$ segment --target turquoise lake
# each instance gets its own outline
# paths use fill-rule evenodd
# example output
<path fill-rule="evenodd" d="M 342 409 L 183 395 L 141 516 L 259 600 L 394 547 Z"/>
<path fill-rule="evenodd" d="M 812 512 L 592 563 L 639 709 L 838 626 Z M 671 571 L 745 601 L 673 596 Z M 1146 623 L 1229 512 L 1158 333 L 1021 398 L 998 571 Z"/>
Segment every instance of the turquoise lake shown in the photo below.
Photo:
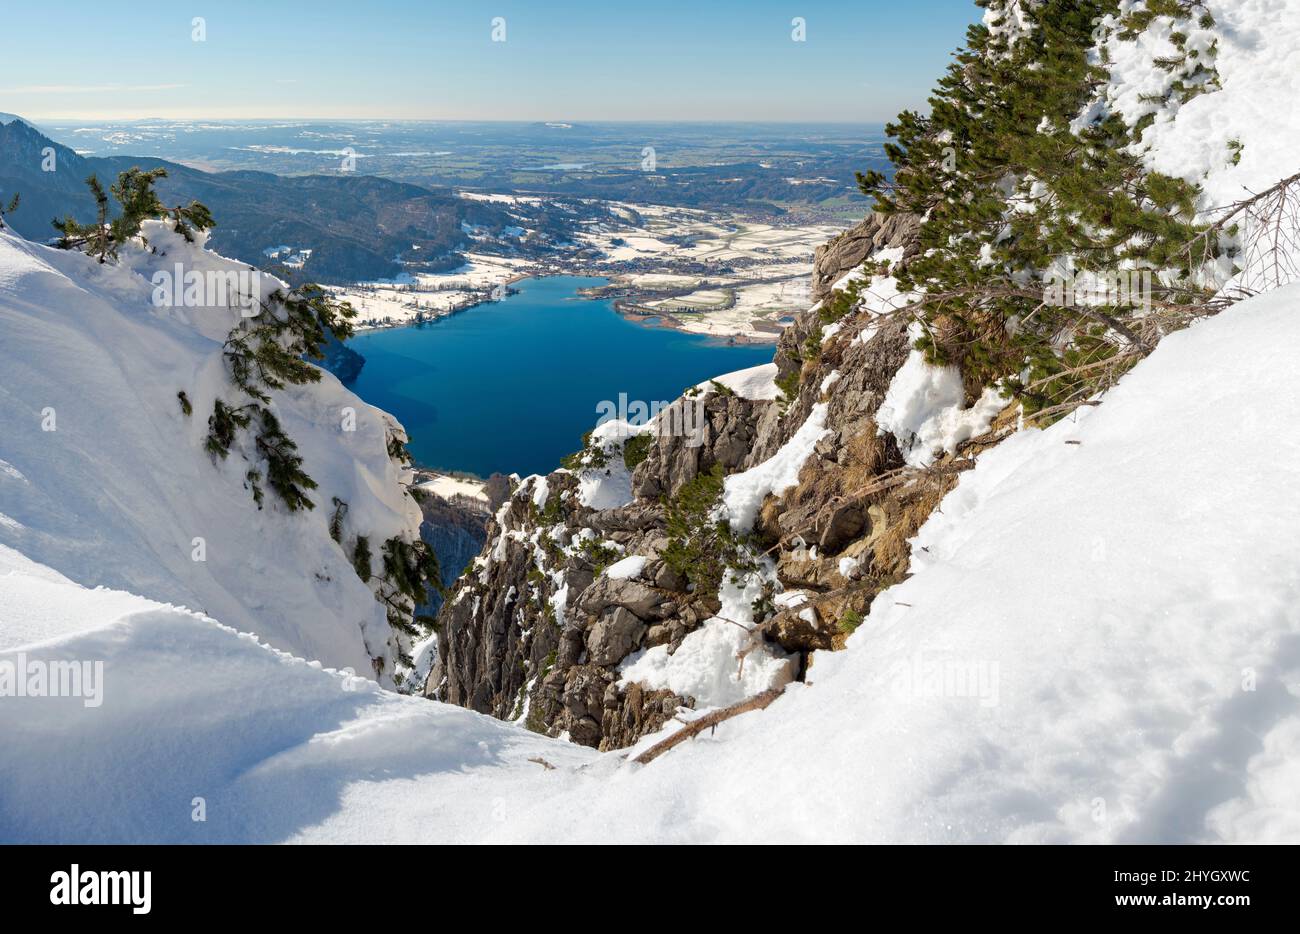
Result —
<path fill-rule="evenodd" d="M 581 436 L 598 421 L 597 403 L 627 395 L 628 401 L 672 401 L 687 387 L 720 374 L 772 361 L 774 346 L 730 346 L 712 339 L 631 323 L 617 314 L 609 301 L 591 301 L 576 296 L 576 290 L 605 282 L 599 278 L 551 277 L 517 282 L 518 294 L 419 326 L 364 332 L 348 343 L 367 359 L 363 370 L 351 388 L 363 399 L 396 415 L 413 438 L 409 447 L 418 464 L 436 469 L 466 471 L 485 477 L 493 472 L 546 473 L 556 468 L 561 458 L 581 447 Z"/>

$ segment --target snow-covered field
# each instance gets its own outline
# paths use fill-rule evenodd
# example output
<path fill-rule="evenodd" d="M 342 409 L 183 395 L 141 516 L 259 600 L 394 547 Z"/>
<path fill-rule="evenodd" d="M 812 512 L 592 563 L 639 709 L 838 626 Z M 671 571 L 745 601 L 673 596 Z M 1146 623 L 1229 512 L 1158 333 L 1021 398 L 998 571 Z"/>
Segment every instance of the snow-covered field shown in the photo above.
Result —
<path fill-rule="evenodd" d="M 648 305 L 668 313 L 682 330 L 719 337 L 737 336 L 752 340 L 774 341 L 786 316 L 807 307 L 814 249 L 841 229 L 829 224 L 814 224 L 780 227 L 697 210 L 612 203 L 609 222 L 591 225 L 576 238 L 579 244 L 599 250 L 603 258 L 542 260 L 470 252 L 465 266 L 447 273 L 404 274 L 399 280 L 369 282 L 330 290 L 358 310 L 361 328 L 393 327 L 411 323 L 421 316 L 428 320 L 485 299 L 485 291 L 505 287 L 523 276 L 556 274 L 609 275 L 612 283 L 649 289 L 690 287 L 704 282 L 705 275 L 675 273 L 682 263 L 710 263 L 719 271 L 707 274 L 707 281 L 723 288 L 701 289 L 670 299 L 648 301 Z M 618 264 L 635 261 L 642 271 L 627 273 Z M 722 272 L 737 260 L 760 263 Z M 487 195 L 462 193 L 464 197 L 487 199 Z M 640 215 L 638 227 L 627 218 Z M 689 238 L 687 243 L 670 242 L 678 238 Z M 530 200 L 501 195 L 504 200 Z"/>
<path fill-rule="evenodd" d="M 691 209 L 635 204 L 616 204 L 611 207 L 621 222 L 593 226 L 579 238 L 604 253 L 608 262 L 636 261 L 641 268 L 636 272 L 612 271 L 613 284 L 649 289 L 709 285 L 672 298 L 646 300 L 646 306 L 668 313 L 682 330 L 719 337 L 736 336 L 758 341 L 775 341 L 785 317 L 807 307 L 814 250 L 843 229 L 833 224 L 814 223 L 779 226 L 746 218 Z M 707 264 L 709 273 L 681 274 L 682 264 Z M 602 273 L 601 262 L 593 265 L 593 273 Z M 630 216 L 640 216 L 640 224 L 632 224 Z"/>
<path fill-rule="evenodd" d="M 463 710 L 400 695 L 276 652 L 202 617 L 109 591 L 88 591 L 2 548 L 4 661 L 74 659 L 104 661 L 102 705 L 88 709 L 80 698 L 17 698 L 0 705 L 0 840 L 344 841 L 573 840 L 1243 841 L 1300 840 L 1300 493 L 1292 481 L 1300 449 L 1289 415 L 1300 406 L 1300 385 L 1286 376 L 1300 333 L 1300 287 L 1248 301 L 1167 340 L 1094 410 L 1041 431 L 1026 431 L 986 454 L 915 539 L 913 578 L 880 596 L 844 652 L 817 654 L 807 684 L 792 684 L 768 710 L 743 715 L 642 767 Z M 52 638 L 33 640 L 31 607 Z M 204 798 L 207 821 L 191 820 L 195 798 Z"/>
<path fill-rule="evenodd" d="M 400 326 L 414 322 L 420 316 L 430 320 L 485 299 L 484 290 L 501 289 L 501 295 L 511 282 L 537 267 L 525 260 L 479 254 L 468 254 L 466 263 L 459 269 L 443 274 L 404 275 L 400 281 L 379 281 L 332 288 L 331 292 L 339 299 L 349 302 L 358 313 L 358 328 L 365 329 Z"/>

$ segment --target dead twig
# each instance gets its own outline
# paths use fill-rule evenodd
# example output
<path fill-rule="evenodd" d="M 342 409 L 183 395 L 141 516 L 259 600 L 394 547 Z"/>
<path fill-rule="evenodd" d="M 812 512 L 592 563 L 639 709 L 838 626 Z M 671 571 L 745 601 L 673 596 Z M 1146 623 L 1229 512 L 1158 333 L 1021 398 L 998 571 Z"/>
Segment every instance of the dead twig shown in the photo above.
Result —
<path fill-rule="evenodd" d="M 766 708 L 783 693 L 783 688 L 769 690 L 741 702 L 701 716 L 667 738 L 655 744 L 632 760 L 638 764 L 646 764 L 678 745 L 726 720 L 747 712 Z"/>
<path fill-rule="evenodd" d="M 1039 410 L 1028 416 L 1028 420 L 1037 420 L 1044 417 L 1052 415 L 1058 412 L 1063 412 L 1067 414 L 1083 406 L 1099 406 L 1102 404 L 1101 400 L 1085 400 L 1077 402 L 1073 401 Z"/>
<path fill-rule="evenodd" d="M 1026 385 L 1024 391 L 1029 391 L 1057 380 L 1085 372 L 1108 366 L 1117 366 L 1130 360 L 1137 360 L 1142 355 L 1135 353 L 1117 355 L 1051 374 Z"/>

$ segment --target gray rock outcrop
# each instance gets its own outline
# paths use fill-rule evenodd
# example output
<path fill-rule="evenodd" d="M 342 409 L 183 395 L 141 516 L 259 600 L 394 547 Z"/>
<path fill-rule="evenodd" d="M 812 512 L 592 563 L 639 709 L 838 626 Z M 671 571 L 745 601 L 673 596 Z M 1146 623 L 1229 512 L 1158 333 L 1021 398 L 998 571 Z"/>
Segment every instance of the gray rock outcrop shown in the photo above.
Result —
<path fill-rule="evenodd" d="M 727 391 L 711 390 L 673 404 L 696 407 L 696 435 L 658 434 L 630 473 L 631 503 L 598 511 L 580 504 L 578 475 L 565 469 L 548 475 L 543 498 L 536 480 L 525 480 L 510 492 L 490 525 L 486 546 L 439 614 L 440 654 L 425 693 L 601 749 L 621 748 L 662 727 L 678 708 L 694 706 L 697 699 L 624 681 L 619 668 L 636 652 L 663 645 L 674 653 L 690 633 L 719 612 L 719 597 L 690 586 L 680 559 L 668 560 L 676 534 L 668 518 L 687 485 L 716 469 L 725 476 L 762 464 L 793 436 L 819 402 L 827 405 L 827 432 L 804 463 L 795 487 L 765 501 L 746 547 L 771 565 L 775 591 L 804 591 L 814 612 L 792 613 L 761 606 L 757 636 L 796 656 L 801 676 L 820 651 L 838 649 L 877 591 L 906 575 L 909 539 L 952 481 L 875 486 L 904 462 L 891 436 L 880 434 L 873 418 L 894 375 L 911 352 L 904 320 L 877 323 L 866 341 L 858 338 L 866 322 L 850 312 L 830 339 L 821 340 L 824 322 L 810 309 L 782 333 L 775 360 L 791 399 L 747 399 Z M 882 248 L 914 248 L 915 218 L 872 216 L 818 251 L 813 284 L 823 298 L 830 284 Z M 632 554 L 645 559 L 638 573 L 612 578 L 605 572 L 614 562 Z M 617 447 L 600 455 L 601 471 L 619 469 Z"/>
<path fill-rule="evenodd" d="M 919 219 L 914 215 L 902 213 L 890 215 L 882 215 L 873 212 L 856 225 L 815 250 L 812 280 L 812 296 L 814 301 L 822 300 L 840 278 L 863 263 L 873 253 L 892 246 L 906 245 L 910 247 L 919 228 Z"/>

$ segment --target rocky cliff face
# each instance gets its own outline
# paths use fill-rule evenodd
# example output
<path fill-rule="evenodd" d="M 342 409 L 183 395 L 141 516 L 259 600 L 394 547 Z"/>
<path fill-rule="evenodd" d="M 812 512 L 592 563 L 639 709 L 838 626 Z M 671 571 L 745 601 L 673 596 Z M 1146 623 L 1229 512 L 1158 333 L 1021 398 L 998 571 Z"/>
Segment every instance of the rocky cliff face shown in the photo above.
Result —
<path fill-rule="evenodd" d="M 442 584 L 447 587 L 454 585 L 461 572 L 481 550 L 486 539 L 487 510 L 429 495 L 419 497 L 423 520 L 420 529 L 421 539 L 432 548 L 438 560 Z M 422 613 L 435 614 L 444 601 L 440 593 L 431 593 L 428 605 L 420 609 Z"/>
<path fill-rule="evenodd" d="M 331 334 L 327 339 L 323 348 L 324 357 L 318 364 L 333 374 L 347 386 L 356 380 L 365 364 L 365 358 L 359 353 L 340 341 Z"/>
<path fill-rule="evenodd" d="M 425 687 L 428 695 L 602 749 L 621 748 L 658 729 L 682 707 L 715 706 L 807 674 L 817 652 L 838 649 L 879 590 L 906 575 L 909 537 L 954 481 L 963 453 L 947 452 L 926 472 L 903 472 L 904 456 L 894 435 L 880 432 L 875 417 L 893 380 L 912 352 L 905 321 L 873 317 L 857 299 L 828 326 L 824 300 L 803 314 L 783 333 L 766 387 L 722 381 L 679 400 L 648 430 L 601 430 L 567 469 L 518 482 L 489 527 L 487 545 L 439 614 L 440 657 Z M 904 216 L 882 221 L 873 216 L 818 251 L 813 286 L 827 300 L 833 285 L 881 250 L 904 262 L 915 239 L 916 222 Z M 736 522 L 737 504 L 751 487 L 757 488 L 752 520 Z M 754 484 L 783 464 L 789 482 Z"/>
<path fill-rule="evenodd" d="M 880 215 L 873 212 L 856 225 L 819 247 L 815 253 L 812 280 L 812 296 L 815 301 L 821 301 L 829 294 L 833 285 L 848 272 L 858 267 L 871 255 L 887 248 L 912 243 L 919 227 L 918 217 L 908 214 Z"/>

